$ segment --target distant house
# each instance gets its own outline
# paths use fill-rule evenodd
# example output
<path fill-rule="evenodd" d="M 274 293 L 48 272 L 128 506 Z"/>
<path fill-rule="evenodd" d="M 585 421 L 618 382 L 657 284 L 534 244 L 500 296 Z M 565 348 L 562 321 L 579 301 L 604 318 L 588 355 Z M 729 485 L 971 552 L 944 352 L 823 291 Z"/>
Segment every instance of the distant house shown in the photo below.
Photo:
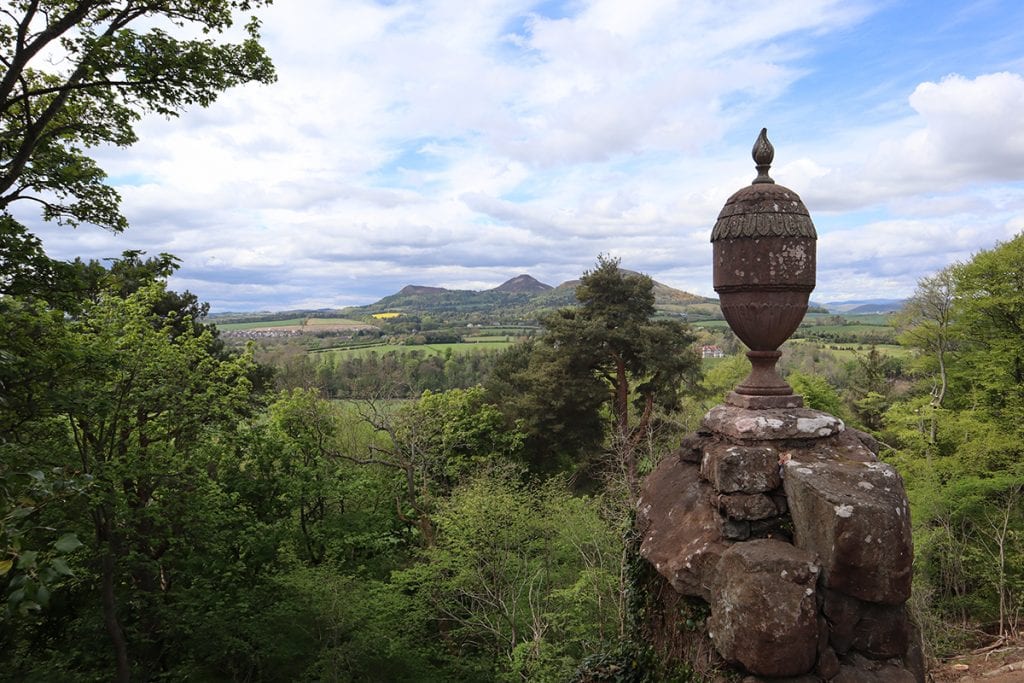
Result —
<path fill-rule="evenodd" d="M 702 358 L 721 358 L 725 356 L 724 352 L 718 345 L 702 345 L 701 350 Z"/>

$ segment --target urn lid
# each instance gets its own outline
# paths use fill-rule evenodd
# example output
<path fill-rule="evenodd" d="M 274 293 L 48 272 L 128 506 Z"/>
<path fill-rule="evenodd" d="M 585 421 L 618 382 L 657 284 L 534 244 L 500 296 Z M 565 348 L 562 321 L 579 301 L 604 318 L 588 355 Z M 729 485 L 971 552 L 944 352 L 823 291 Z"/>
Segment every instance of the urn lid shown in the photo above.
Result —
<path fill-rule="evenodd" d="M 769 177 L 768 172 L 774 156 L 774 148 L 768 140 L 766 129 L 762 129 L 752 151 L 758 173 L 752 184 L 737 191 L 726 202 L 718 217 L 711 236 L 711 242 L 727 239 L 743 238 L 786 237 L 803 237 L 816 240 L 816 232 L 807 209 L 795 191 L 777 184 Z"/>

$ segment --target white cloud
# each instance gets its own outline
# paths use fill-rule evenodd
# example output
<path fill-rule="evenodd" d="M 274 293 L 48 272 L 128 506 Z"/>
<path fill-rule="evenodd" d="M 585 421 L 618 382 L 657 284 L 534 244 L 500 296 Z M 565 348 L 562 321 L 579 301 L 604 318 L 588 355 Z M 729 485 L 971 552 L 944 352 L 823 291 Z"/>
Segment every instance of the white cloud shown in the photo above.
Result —
<path fill-rule="evenodd" d="M 100 161 L 119 186 L 132 227 L 120 238 L 84 229 L 71 233 L 42 227 L 47 246 L 57 256 L 109 256 L 130 248 L 174 252 L 185 260 L 180 281 L 221 309 L 369 302 L 410 283 L 467 287 L 493 286 L 523 271 L 554 284 L 579 275 L 601 251 L 621 255 L 626 266 L 698 293 L 710 294 L 710 229 L 726 197 L 754 178 L 748 151 L 759 126 L 748 120 L 814 108 L 786 101 L 804 77 L 829 66 L 815 62 L 815 51 L 870 19 L 873 3 L 832 0 L 786 0 L 760 5 L 737 0 L 509 2 L 308 0 L 273 5 L 263 13 L 267 46 L 279 69 L 278 83 L 232 90 L 207 110 L 189 111 L 176 120 L 147 119 L 140 125 L 140 142 L 129 150 L 101 150 Z M 827 120 L 808 119 L 783 130 L 774 177 L 801 193 L 820 229 L 819 288 L 833 298 L 906 290 L 927 270 L 1023 229 L 1024 134 L 1017 121 L 1024 102 L 1024 77 L 994 67 L 972 78 L 934 73 L 896 102 L 868 99 L 864 106 L 892 113 L 832 134 Z"/>

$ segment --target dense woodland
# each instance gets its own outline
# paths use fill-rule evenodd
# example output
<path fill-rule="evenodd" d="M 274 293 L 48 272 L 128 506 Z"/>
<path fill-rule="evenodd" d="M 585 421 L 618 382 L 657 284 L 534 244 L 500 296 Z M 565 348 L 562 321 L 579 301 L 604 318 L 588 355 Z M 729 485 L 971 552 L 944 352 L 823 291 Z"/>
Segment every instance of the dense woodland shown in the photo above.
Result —
<path fill-rule="evenodd" d="M 0 30 L 3 174 L 0 180 L 0 555 L 0 679 L 21 681 L 198 680 L 220 681 L 694 680 L 693 671 L 664 669 L 645 641 L 630 529 L 641 478 L 748 370 L 731 335 L 655 316 L 653 282 L 603 255 L 578 283 L 576 304 L 538 313 L 539 334 L 504 351 L 427 357 L 412 351 L 350 358 L 224 344 L 198 298 L 166 287 L 177 259 L 131 252 L 106 263 L 54 261 L 8 207 L 27 198 L 43 205 L 45 219 L 124 229 L 116 194 L 84 149 L 101 142 L 130 145 L 133 121 L 145 111 L 172 115 L 185 105 L 206 104 L 233 83 L 274 78 L 252 24 L 246 42 L 235 45 L 132 32 L 132 22 L 156 12 L 221 33 L 250 2 L 4 2 L 21 24 Z M 933 657 L 1020 630 L 1024 604 L 1024 235 L 925 278 L 888 332 L 847 354 L 809 327 L 785 347 L 784 373 L 807 402 L 875 435 L 905 478 L 912 502 L 917 554 L 914 609 Z M 65 46 L 70 70 L 62 75 L 35 71 L 30 56 L 74 26 Z M 714 341 L 733 355 L 701 363 L 697 345 Z M 895 339 L 904 350 L 894 354 L 870 346 Z"/>

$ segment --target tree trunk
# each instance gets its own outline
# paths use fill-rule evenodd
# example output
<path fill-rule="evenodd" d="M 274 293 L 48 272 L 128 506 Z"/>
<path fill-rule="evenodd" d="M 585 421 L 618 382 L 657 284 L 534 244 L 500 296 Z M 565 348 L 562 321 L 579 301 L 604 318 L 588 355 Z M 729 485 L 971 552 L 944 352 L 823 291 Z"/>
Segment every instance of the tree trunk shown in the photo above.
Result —
<path fill-rule="evenodd" d="M 113 534 L 109 517 L 103 514 L 102 510 L 94 510 L 93 515 L 98 543 L 104 550 L 101 560 L 101 598 L 104 624 L 110 638 L 114 650 L 116 665 L 116 675 L 115 680 L 119 683 L 129 683 L 131 674 L 126 638 L 117 617 L 117 607 L 115 593 L 115 559 Z"/>
<path fill-rule="evenodd" d="M 626 476 L 628 489 L 631 500 L 635 499 L 638 486 L 635 446 L 630 436 L 628 410 L 628 400 L 629 388 L 625 364 L 623 360 L 617 357 L 615 361 L 616 365 L 615 402 L 617 439 L 620 445 Z"/>

